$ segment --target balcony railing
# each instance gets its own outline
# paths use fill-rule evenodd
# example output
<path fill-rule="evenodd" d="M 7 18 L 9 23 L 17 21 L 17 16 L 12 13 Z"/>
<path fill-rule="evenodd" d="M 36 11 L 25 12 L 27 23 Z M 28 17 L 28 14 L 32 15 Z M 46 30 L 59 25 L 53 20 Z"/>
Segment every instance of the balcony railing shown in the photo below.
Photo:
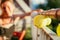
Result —
<path fill-rule="evenodd" d="M 31 30 L 32 36 L 32 40 L 60 40 L 60 37 L 57 36 L 56 33 L 55 33 L 47 27 L 44 27 L 41 29 L 36 28 L 33 24 L 33 17 L 39 14 L 37 13 L 41 11 L 38 10 L 37 11 L 33 11 L 29 14 L 27 14 L 27 13 L 23 15 L 24 14 L 20 15 L 14 15 L 14 18 L 18 16 L 22 17 L 20 18 L 25 18 L 23 17 L 31 15 L 32 19 L 31 23 L 32 22 Z M 57 13 L 60 14 L 60 10 L 56 11 L 57 10 L 51 10 L 53 11 L 49 11 L 46 13 L 50 12 L 52 14 L 53 13 Z M 58 19 L 60 16 L 59 14 Z M 58 16 L 56 14 L 55 15 Z M 52 15 L 52 16 L 53 16 L 53 15 Z"/>
<path fill-rule="evenodd" d="M 34 28 L 34 25 L 32 28 L 32 40 L 60 40 L 60 37 L 57 36 L 56 33 L 55 33 L 47 27 L 43 27 L 42 29 Z"/>
<path fill-rule="evenodd" d="M 37 12 L 33 12 L 32 15 L 32 27 L 31 25 L 32 33 L 32 40 L 60 40 L 60 37 L 57 36 L 56 33 L 51 30 L 47 27 L 42 27 L 44 28 L 38 29 L 38 28 L 34 26 L 33 21 L 34 16 L 38 15 Z M 55 14 L 56 10 L 55 9 L 55 13 L 52 9 L 52 11 L 48 11 L 47 13 L 51 12 L 50 13 L 52 14 L 54 12 Z M 58 11 L 58 13 L 59 13 L 59 12 Z"/>

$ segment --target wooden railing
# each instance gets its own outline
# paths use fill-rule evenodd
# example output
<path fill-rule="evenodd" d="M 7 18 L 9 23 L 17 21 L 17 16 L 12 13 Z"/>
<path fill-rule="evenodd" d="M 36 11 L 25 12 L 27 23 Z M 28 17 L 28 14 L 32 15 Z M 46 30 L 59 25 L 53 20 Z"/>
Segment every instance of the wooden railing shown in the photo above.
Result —
<path fill-rule="evenodd" d="M 32 36 L 32 40 L 60 40 L 60 37 L 57 36 L 56 33 L 55 33 L 47 27 L 43 27 L 42 29 L 39 29 L 34 26 L 33 21 L 34 16 L 42 14 L 40 15 L 52 16 L 56 17 L 54 18 L 60 19 L 59 16 L 60 18 L 60 9 L 56 9 L 58 10 L 50 10 L 42 12 L 40 11 L 42 10 L 36 10 L 29 13 L 27 13 L 20 15 L 14 15 L 14 17 L 20 16 L 20 18 L 24 18 L 26 16 L 31 16 L 32 18 L 32 22 L 31 20 L 32 24 L 31 29 Z M 41 12 L 41 13 L 40 14 L 40 12 Z"/>
<path fill-rule="evenodd" d="M 25 12 L 25 14 L 19 15 L 15 15 L 17 16 L 13 15 L 15 16 L 13 17 L 20 16 L 20 18 L 24 18 L 26 16 L 30 16 L 31 14 L 32 18 L 32 22 L 31 20 L 32 24 L 31 29 L 32 36 L 32 40 L 60 40 L 60 37 L 57 36 L 56 33 L 55 33 L 49 29 L 50 28 L 45 27 L 41 29 L 36 28 L 33 24 L 33 17 L 38 14 L 38 13 L 44 15 L 48 16 L 46 15 L 51 16 L 53 16 L 58 19 L 60 20 L 59 17 L 60 19 L 60 9 L 56 10 L 52 10 L 52 11 L 49 10 L 46 12 L 39 13 L 41 12 L 40 10 L 33 11 L 28 7 L 27 6 L 24 1 L 20 0 L 21 1 L 17 0 L 16 0 L 20 6 Z M 25 6 L 24 7 L 24 5 L 25 5 Z M 31 13 L 31 11 L 32 11 L 32 12 Z M 28 14 L 28 12 L 29 12 L 29 13 Z"/>
<path fill-rule="evenodd" d="M 33 21 L 34 16 L 39 15 L 37 12 L 33 12 L 31 15 L 32 15 L 32 27 L 31 25 L 32 32 L 31 30 L 32 34 L 32 40 L 60 40 L 60 37 L 57 36 L 56 33 L 55 33 L 47 27 L 42 27 L 44 28 L 38 29 L 38 28 L 34 26 Z M 51 10 L 48 11 L 46 12 L 47 11 L 40 13 L 44 15 L 44 13 L 49 14 L 49 13 L 53 16 L 56 18 L 56 16 L 54 16 L 54 15 L 59 14 L 60 14 L 59 11 L 60 13 L 60 11 L 54 10 L 49 11 Z M 56 13 L 57 14 L 55 14 L 55 13 Z M 47 15 L 46 14 L 46 16 L 47 16 Z M 58 18 L 59 18 L 59 17 L 58 16 Z M 53 15 L 52 15 L 52 14 L 53 14 Z"/>
<path fill-rule="evenodd" d="M 32 40 L 60 40 L 60 37 L 57 36 L 56 33 L 55 33 L 47 27 L 41 28 L 43 29 L 33 28 L 36 26 L 32 27 Z"/>
<path fill-rule="evenodd" d="M 31 16 L 32 18 L 32 22 L 31 20 L 32 24 L 31 29 L 32 36 L 32 40 L 60 40 L 60 37 L 57 36 L 56 33 L 55 33 L 47 27 L 43 27 L 42 29 L 39 29 L 34 26 L 33 21 L 34 16 L 42 14 L 40 15 L 52 16 L 56 17 L 54 18 L 60 19 L 59 16 L 60 18 L 60 9 L 56 9 L 58 10 L 51 10 L 50 12 L 50 10 L 42 12 L 40 10 L 36 10 L 31 12 L 20 15 L 14 15 L 14 17 L 20 16 L 20 18 L 24 18 L 26 16 Z M 40 14 L 40 12 L 41 12 L 41 13 Z"/>

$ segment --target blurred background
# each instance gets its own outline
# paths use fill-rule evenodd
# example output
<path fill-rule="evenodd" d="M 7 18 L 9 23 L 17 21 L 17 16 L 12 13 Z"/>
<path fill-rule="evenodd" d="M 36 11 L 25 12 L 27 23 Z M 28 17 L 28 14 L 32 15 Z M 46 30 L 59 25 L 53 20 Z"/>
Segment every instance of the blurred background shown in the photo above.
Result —
<path fill-rule="evenodd" d="M 41 9 L 46 10 L 51 9 L 60 8 L 60 0 L 15 0 L 13 1 L 15 6 L 14 14 L 25 14 L 26 12 L 30 12 L 32 10 Z M 26 34 L 24 38 L 24 40 L 32 40 L 31 29 L 32 26 L 31 25 L 32 20 L 31 22 L 31 16 L 26 16 L 25 19 L 26 23 L 25 28 L 26 26 Z M 23 23 L 23 20 L 22 22 L 23 18 L 22 20 L 19 21 L 19 25 L 18 28 L 14 29 L 17 31 L 20 31 L 22 27 Z M 0 12 L 1 14 L 1 10 Z"/>
<path fill-rule="evenodd" d="M 60 0 L 24 0 L 27 4 L 33 10 L 36 10 L 36 9 L 43 9 L 43 10 L 56 9 L 56 8 L 60 8 Z M 54 32 L 56 32 L 56 26 L 58 22 L 57 21 L 56 19 L 55 21 L 53 20 L 54 22 L 52 23 L 52 25 L 49 26 L 50 29 L 53 30 Z M 31 39 L 32 37 L 31 37 L 31 29 L 29 29 L 27 30 L 27 33 L 25 38 L 29 40 L 33 40 Z M 52 25 L 55 25 L 53 28 Z M 28 31 L 30 31 L 29 33 Z M 27 37 L 27 36 L 29 36 Z M 29 38 L 28 38 L 29 37 Z"/>
<path fill-rule="evenodd" d="M 30 2 L 31 6 L 31 8 L 34 9 L 39 9 L 40 8 L 45 10 L 53 8 L 60 8 L 60 1 L 58 0 L 31 0 L 31 4 Z M 32 6 L 33 6 L 33 7 L 32 8 Z"/>
<path fill-rule="evenodd" d="M 29 12 L 30 10 L 43 9 L 43 10 L 55 9 L 55 8 L 60 8 L 60 0 L 23 0 L 23 3 L 22 0 L 14 0 L 14 4 L 15 4 L 16 9 L 15 12 L 14 12 L 15 14 L 24 14 L 25 12 Z M 24 38 L 24 40 L 32 40 L 31 29 L 32 26 L 31 26 L 31 16 L 27 16 L 25 17 L 26 20 L 25 20 L 26 21 L 26 34 Z M 18 28 L 21 29 L 22 26 L 21 26 L 23 21 L 20 20 L 20 22 L 19 22 L 20 24 L 19 24 L 19 27 L 17 28 L 16 30 L 18 30 Z M 53 29 L 49 26 L 50 28 Z M 27 8 L 26 6 L 28 6 Z M 23 4 L 26 3 L 26 4 Z M 22 5 L 22 6 L 21 5 Z M 26 6 L 25 5 L 26 5 Z M 20 27 L 20 28 L 19 28 Z"/>

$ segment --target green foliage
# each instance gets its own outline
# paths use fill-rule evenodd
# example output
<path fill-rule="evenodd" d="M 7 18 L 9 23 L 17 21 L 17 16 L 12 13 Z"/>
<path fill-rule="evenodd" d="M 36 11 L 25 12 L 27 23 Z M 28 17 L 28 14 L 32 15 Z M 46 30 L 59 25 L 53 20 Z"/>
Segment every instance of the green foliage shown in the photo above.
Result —
<path fill-rule="evenodd" d="M 47 5 L 41 5 L 41 4 L 36 8 L 40 8 L 46 10 L 54 8 L 60 8 L 60 0 L 46 0 L 48 1 Z"/>
<path fill-rule="evenodd" d="M 31 28 L 28 28 L 26 32 L 26 34 L 24 40 L 32 40 L 31 32 Z"/>
<path fill-rule="evenodd" d="M 54 27 L 58 25 L 59 21 L 60 20 L 54 19 L 52 19 L 51 25 Z"/>
<path fill-rule="evenodd" d="M 60 22 L 60 21 L 56 19 L 52 19 L 52 20 L 51 24 L 46 27 L 48 27 L 53 31 L 56 33 L 56 29 L 58 25 Z"/>
<path fill-rule="evenodd" d="M 48 5 L 47 6 L 51 8 L 59 8 L 60 6 L 60 0 L 48 0 Z"/>
<path fill-rule="evenodd" d="M 53 26 L 52 25 L 48 25 L 46 26 L 52 30 L 53 28 Z"/>

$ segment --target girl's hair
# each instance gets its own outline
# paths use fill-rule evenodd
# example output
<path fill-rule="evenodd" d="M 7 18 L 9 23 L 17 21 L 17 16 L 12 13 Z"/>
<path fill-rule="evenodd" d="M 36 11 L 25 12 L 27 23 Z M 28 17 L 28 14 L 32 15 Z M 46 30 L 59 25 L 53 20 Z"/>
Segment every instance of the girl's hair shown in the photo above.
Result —
<path fill-rule="evenodd" d="M 1 4 L 1 8 L 2 8 L 2 4 L 3 4 L 7 1 L 11 2 L 13 4 L 9 6 L 13 6 L 12 8 L 14 9 L 13 2 L 12 0 L 2 0 Z M 3 18 L 9 16 L 8 13 L 2 13 L 1 17 Z M 6 16 L 3 15 L 7 14 L 6 15 Z"/>
<path fill-rule="evenodd" d="M 3 0 L 0 0 L 0 4 L 1 6 L 1 1 Z"/>
<path fill-rule="evenodd" d="M 2 4 L 7 1 L 9 1 L 13 3 L 13 0 L 1 0 L 1 4 Z"/>

